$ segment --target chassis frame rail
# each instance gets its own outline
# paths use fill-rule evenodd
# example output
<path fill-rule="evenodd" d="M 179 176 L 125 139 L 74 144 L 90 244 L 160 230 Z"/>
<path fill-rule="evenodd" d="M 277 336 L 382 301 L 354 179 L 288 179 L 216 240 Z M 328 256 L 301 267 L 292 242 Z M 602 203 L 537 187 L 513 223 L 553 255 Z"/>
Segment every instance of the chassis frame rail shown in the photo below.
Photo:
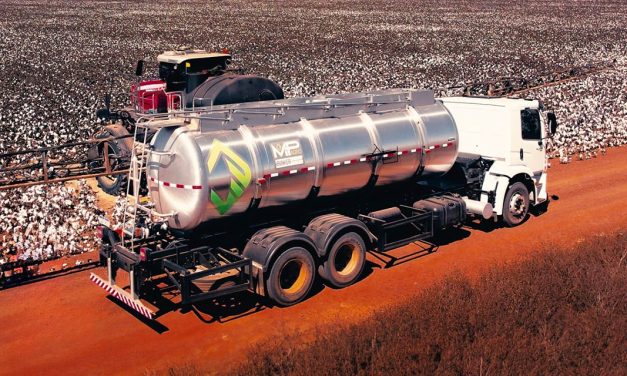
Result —
<path fill-rule="evenodd" d="M 376 237 L 376 244 L 378 252 L 384 252 L 413 242 L 431 238 L 434 234 L 433 213 L 428 211 L 423 210 L 404 205 L 401 205 L 397 207 L 401 210 L 401 217 L 393 220 L 384 220 L 364 215 L 359 215 L 358 218 L 365 223 L 366 223 Z M 394 239 L 391 235 L 395 229 L 406 229 L 414 234 L 398 239 Z"/>
<path fill-rule="evenodd" d="M 191 272 L 185 267 L 175 262 L 168 259 L 162 260 L 162 267 L 168 278 L 180 291 L 182 297 L 181 304 L 186 305 L 246 290 L 253 291 L 252 260 L 246 258 L 236 253 L 220 247 L 216 248 L 210 248 L 205 246 L 188 250 L 191 254 L 194 264 L 201 265 L 207 269 Z M 237 281 L 234 285 L 205 292 L 199 292 L 193 290 L 193 282 L 204 278 L 230 272 L 236 273 L 231 277 Z"/>
<path fill-rule="evenodd" d="M 142 298 L 148 298 L 150 294 L 160 290 L 156 281 L 168 280 L 171 286 L 180 292 L 181 298 L 180 304 L 184 306 L 242 291 L 254 291 L 253 261 L 233 251 L 218 247 L 201 246 L 193 248 L 183 242 L 168 248 L 148 249 L 140 241 L 136 248 L 128 249 L 119 243 L 105 247 L 100 251 L 101 263 L 106 264 L 108 280 L 104 279 L 91 272 L 90 280 L 129 307 L 151 320 L 158 315 L 142 302 Z M 130 292 L 116 284 L 116 276 L 120 269 L 129 273 Z M 210 291 L 204 291 L 195 284 L 205 278 L 210 278 Z M 229 285 L 219 286 L 222 281 L 230 281 Z"/>

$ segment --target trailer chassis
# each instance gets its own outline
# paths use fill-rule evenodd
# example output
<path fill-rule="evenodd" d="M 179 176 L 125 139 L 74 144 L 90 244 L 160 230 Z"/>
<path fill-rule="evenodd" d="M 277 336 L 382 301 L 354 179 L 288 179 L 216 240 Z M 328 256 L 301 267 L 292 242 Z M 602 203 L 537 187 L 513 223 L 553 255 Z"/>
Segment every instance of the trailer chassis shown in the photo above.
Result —
<path fill-rule="evenodd" d="M 186 306 L 239 292 L 248 291 L 262 296 L 266 295 L 265 277 L 271 274 L 273 255 L 285 244 L 304 241 L 313 246 L 319 263 L 324 262 L 325 256 L 332 245 L 332 241 L 347 231 L 356 231 L 357 227 L 366 230 L 367 250 L 382 254 L 390 250 L 418 241 L 426 241 L 442 229 L 460 226 L 466 219 L 464 201 L 459 195 L 445 194 L 432 197 L 442 202 L 442 210 L 437 210 L 401 205 L 351 217 L 335 213 L 322 215 L 311 220 L 310 224 L 323 217 L 330 222 L 318 223 L 319 227 L 299 231 L 283 226 L 266 227 L 258 231 L 247 243 L 247 247 L 255 248 L 254 252 L 247 252 L 247 248 L 240 252 L 237 248 L 227 249 L 208 245 L 220 242 L 212 236 L 194 240 L 176 237 L 171 233 L 164 235 L 135 240 L 132 248 L 125 247 L 115 232 L 107 227 L 103 229 L 103 245 L 100 252 L 102 265 L 107 267 L 107 281 L 92 273 L 92 280 L 114 296 L 146 317 L 152 319 L 158 315 L 141 301 L 150 301 L 151 292 L 160 296 L 165 288 L 176 290 L 180 296 L 180 305 Z M 129 287 L 121 288 L 116 283 L 116 275 L 120 269 L 129 273 Z M 265 243 L 269 237 L 261 236 L 264 240 L 256 239 L 259 233 L 267 233 L 280 228 L 282 236 Z M 159 287 L 161 281 L 166 282 L 167 288 Z M 425 199 L 415 203 L 431 200 Z"/>
<path fill-rule="evenodd" d="M 149 252 L 143 245 L 155 239 L 148 239 L 136 245 L 137 253 L 119 244 L 103 244 L 100 253 L 101 264 L 107 268 L 107 280 L 91 272 L 90 279 L 110 294 L 148 319 L 153 319 L 159 314 L 142 302 L 142 298 L 149 300 L 150 291 L 159 293 L 157 286 L 149 286 L 153 289 L 144 289 L 149 279 L 163 277 L 180 292 L 181 302 L 183 306 L 246 290 L 253 290 L 252 261 L 230 250 L 219 247 L 213 248 L 208 246 L 192 247 L 187 244 L 172 242 L 175 246 Z M 220 275 L 227 276 L 232 283 L 228 286 L 208 291 L 199 291 L 194 282 Z M 127 271 L 129 278 L 128 289 L 118 286 L 116 279 L 119 270 Z"/>
<path fill-rule="evenodd" d="M 400 205 L 402 218 L 391 220 L 386 220 L 365 215 L 359 215 L 358 219 L 367 224 L 376 238 L 376 251 L 383 252 L 406 245 L 413 242 L 427 239 L 433 237 L 434 233 L 433 218 L 434 213 L 404 205 Z M 415 233 L 401 239 L 393 240 L 388 239 L 390 232 L 396 229 L 406 228 L 410 226 Z"/>

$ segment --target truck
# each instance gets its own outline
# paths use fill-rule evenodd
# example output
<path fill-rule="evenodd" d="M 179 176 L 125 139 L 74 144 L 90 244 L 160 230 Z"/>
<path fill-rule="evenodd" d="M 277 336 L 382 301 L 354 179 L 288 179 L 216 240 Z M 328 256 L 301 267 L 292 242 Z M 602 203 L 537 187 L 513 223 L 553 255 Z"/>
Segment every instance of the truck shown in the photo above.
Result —
<path fill-rule="evenodd" d="M 368 252 L 383 253 L 414 242 L 426 241 L 448 229 L 462 226 L 471 221 L 494 221 L 511 228 L 527 221 L 531 209 L 545 210 L 548 204 L 546 142 L 557 129 L 557 119 L 536 100 L 477 97 L 436 98 L 430 90 L 398 89 L 288 99 L 259 97 L 245 102 L 216 104 L 214 98 L 180 91 L 169 92 L 163 86 L 149 106 L 135 102 L 126 199 L 128 203 L 122 221 L 115 227 L 105 218 L 98 230 L 101 239 L 100 260 L 106 275 L 90 274 L 91 280 L 144 317 L 154 319 L 163 313 L 158 302 L 163 293 L 176 291 L 182 307 L 244 291 L 262 296 L 269 305 L 290 306 L 307 298 L 316 279 L 333 288 L 345 288 L 358 281 L 364 269 Z M 120 271 L 129 277 L 122 283 L 116 282 Z M 247 97 L 244 85 L 234 96 Z M 185 60 L 195 59 L 195 54 L 186 54 Z"/>

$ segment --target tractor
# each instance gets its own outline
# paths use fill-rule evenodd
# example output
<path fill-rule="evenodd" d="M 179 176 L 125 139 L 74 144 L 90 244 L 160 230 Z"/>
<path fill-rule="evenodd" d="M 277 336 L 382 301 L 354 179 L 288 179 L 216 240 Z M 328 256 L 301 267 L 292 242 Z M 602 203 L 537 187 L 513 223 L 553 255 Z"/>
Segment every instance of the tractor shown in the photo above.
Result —
<path fill-rule="evenodd" d="M 107 170 L 119 171 L 128 165 L 132 150 L 135 132 L 135 123 L 141 118 L 170 114 L 193 113 L 195 108 L 216 105 L 284 99 L 284 93 L 280 86 L 270 79 L 254 75 L 244 74 L 242 70 L 228 68 L 233 58 L 227 49 L 218 52 L 187 49 L 162 52 L 157 58 L 158 66 L 158 79 L 144 79 L 146 64 L 144 60 L 138 60 L 135 73 L 137 80 L 130 87 L 130 106 L 114 111 L 110 108 L 111 96 L 105 95 L 105 108 L 98 110 L 96 114 L 102 126 L 96 133 L 94 138 L 108 141 L 95 144 L 88 152 L 92 170 L 102 170 L 107 163 Z M 97 176 L 98 186 L 107 194 L 116 195 L 126 190 L 127 182 L 127 174 L 118 174 Z M 150 140 L 154 134 L 146 134 L 146 138 Z M 142 133 L 136 137 L 145 137 Z"/>

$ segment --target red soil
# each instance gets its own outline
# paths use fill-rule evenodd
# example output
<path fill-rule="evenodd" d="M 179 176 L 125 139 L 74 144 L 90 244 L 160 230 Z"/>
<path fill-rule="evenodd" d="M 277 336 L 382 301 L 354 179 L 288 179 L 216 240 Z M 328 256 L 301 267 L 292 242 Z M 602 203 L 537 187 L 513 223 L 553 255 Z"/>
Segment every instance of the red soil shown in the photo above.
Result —
<path fill-rule="evenodd" d="M 532 256 L 546 243 L 570 245 L 599 233 L 624 229 L 627 223 L 627 148 L 611 149 L 606 157 L 565 165 L 554 164 L 549 177 L 549 193 L 560 197 L 552 201 L 547 213 L 530 219 L 521 227 L 487 230 L 466 228 L 458 240 L 439 247 L 437 252 L 386 268 L 375 257 L 368 257 L 375 264 L 363 280 L 348 288 L 340 290 L 323 288 L 303 303 L 287 308 L 241 309 L 246 315 L 224 317 L 221 321 L 211 321 L 209 314 L 201 314 L 202 320 L 193 312 L 172 311 L 158 318 L 167 331 L 155 330 L 106 298 L 106 293 L 88 280 L 89 272 L 85 271 L 0 292 L 0 352 L 3 356 L 0 374 L 140 374 L 147 370 L 164 370 L 168 367 L 190 362 L 220 372 L 242 360 L 249 344 L 272 340 L 287 333 L 302 333 L 305 338 L 315 335 L 316 331 L 339 322 L 356 322 L 377 309 L 408 297 L 455 269 L 474 276 L 489 266 Z M 411 245 L 391 252 L 395 256 L 412 255 L 419 250 L 419 246 Z"/>

